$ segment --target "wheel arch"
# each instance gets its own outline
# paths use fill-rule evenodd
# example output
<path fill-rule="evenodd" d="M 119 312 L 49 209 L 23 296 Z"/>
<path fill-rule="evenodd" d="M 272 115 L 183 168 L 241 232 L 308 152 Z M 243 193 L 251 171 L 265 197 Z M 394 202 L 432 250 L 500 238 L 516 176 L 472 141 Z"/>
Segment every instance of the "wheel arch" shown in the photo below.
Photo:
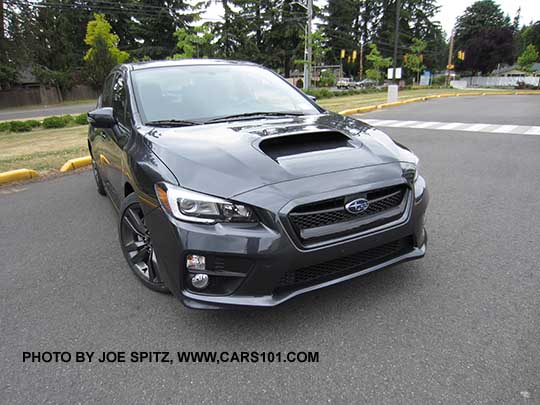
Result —
<path fill-rule="evenodd" d="M 126 181 L 124 185 L 124 198 L 128 196 L 129 195 L 134 192 L 134 188 L 133 187 L 129 182 L 130 181 Z"/>

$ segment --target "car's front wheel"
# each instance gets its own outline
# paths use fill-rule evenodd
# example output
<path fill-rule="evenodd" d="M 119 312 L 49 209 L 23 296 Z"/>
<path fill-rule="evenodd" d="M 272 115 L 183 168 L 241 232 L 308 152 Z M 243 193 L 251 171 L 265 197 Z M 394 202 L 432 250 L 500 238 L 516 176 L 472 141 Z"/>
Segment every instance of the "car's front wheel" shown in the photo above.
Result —
<path fill-rule="evenodd" d="M 144 285 L 153 290 L 161 292 L 168 292 L 168 289 L 160 279 L 156 254 L 153 248 L 150 235 L 145 223 L 143 210 L 135 193 L 130 193 L 121 204 L 120 215 L 119 233 L 121 248 L 130 268 L 138 278 L 142 281 Z"/>

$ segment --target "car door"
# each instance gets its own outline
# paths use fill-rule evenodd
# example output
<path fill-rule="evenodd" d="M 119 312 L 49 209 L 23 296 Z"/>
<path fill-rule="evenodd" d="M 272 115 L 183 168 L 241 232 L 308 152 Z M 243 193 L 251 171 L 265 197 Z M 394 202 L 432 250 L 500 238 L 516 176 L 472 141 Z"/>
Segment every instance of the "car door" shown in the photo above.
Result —
<path fill-rule="evenodd" d="M 108 130 L 97 128 L 93 128 L 94 134 L 92 141 L 92 153 L 99 170 L 103 182 L 106 189 L 109 190 L 108 181 L 106 176 L 107 170 L 107 142 L 110 130 Z M 111 107 L 112 103 L 112 82 L 115 74 L 111 73 L 105 80 L 101 97 L 98 100 L 97 108 L 106 107 Z"/>
<path fill-rule="evenodd" d="M 125 159 L 124 147 L 128 141 L 131 131 L 131 116 L 127 94 L 127 87 L 122 72 L 118 72 L 114 77 L 112 83 L 112 102 L 113 114 L 117 123 L 116 127 L 112 130 L 110 130 L 106 141 L 107 145 L 107 157 L 106 174 L 113 200 L 118 207 L 123 197 L 123 170 Z"/>

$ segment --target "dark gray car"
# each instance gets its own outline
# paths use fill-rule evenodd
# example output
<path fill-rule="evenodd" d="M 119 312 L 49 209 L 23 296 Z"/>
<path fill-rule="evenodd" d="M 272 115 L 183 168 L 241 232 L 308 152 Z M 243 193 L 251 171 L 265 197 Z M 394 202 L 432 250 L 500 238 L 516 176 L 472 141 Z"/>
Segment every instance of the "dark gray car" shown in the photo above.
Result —
<path fill-rule="evenodd" d="M 238 306 L 275 306 L 295 296 L 401 262 L 424 256 L 426 248 L 424 221 L 428 198 L 425 182 L 418 172 L 418 160 L 413 153 L 380 131 L 357 120 L 323 110 L 310 98 L 271 71 L 250 63 L 212 60 L 183 60 L 120 65 L 107 78 L 97 109 L 89 113 L 89 145 L 98 190 L 109 195 L 120 214 L 119 232 L 121 248 L 130 267 L 146 286 L 159 291 L 169 291 L 189 307 L 206 309 Z"/>

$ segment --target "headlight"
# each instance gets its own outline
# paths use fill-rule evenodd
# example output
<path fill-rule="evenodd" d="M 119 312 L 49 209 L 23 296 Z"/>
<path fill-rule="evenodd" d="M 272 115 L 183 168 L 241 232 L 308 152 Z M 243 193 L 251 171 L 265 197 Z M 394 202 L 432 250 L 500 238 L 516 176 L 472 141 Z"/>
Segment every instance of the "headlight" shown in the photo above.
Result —
<path fill-rule="evenodd" d="M 418 171 L 418 161 L 417 159 L 416 163 L 408 162 L 400 162 L 400 163 L 402 169 L 403 177 L 404 177 L 410 182 L 416 182 L 417 179 L 419 174 Z"/>
<path fill-rule="evenodd" d="M 215 197 L 196 192 L 166 183 L 162 183 L 155 184 L 155 191 L 162 208 L 170 215 L 177 219 L 185 221 L 210 224 L 218 222 L 255 222 L 256 218 L 254 212 L 250 207 Z"/>

